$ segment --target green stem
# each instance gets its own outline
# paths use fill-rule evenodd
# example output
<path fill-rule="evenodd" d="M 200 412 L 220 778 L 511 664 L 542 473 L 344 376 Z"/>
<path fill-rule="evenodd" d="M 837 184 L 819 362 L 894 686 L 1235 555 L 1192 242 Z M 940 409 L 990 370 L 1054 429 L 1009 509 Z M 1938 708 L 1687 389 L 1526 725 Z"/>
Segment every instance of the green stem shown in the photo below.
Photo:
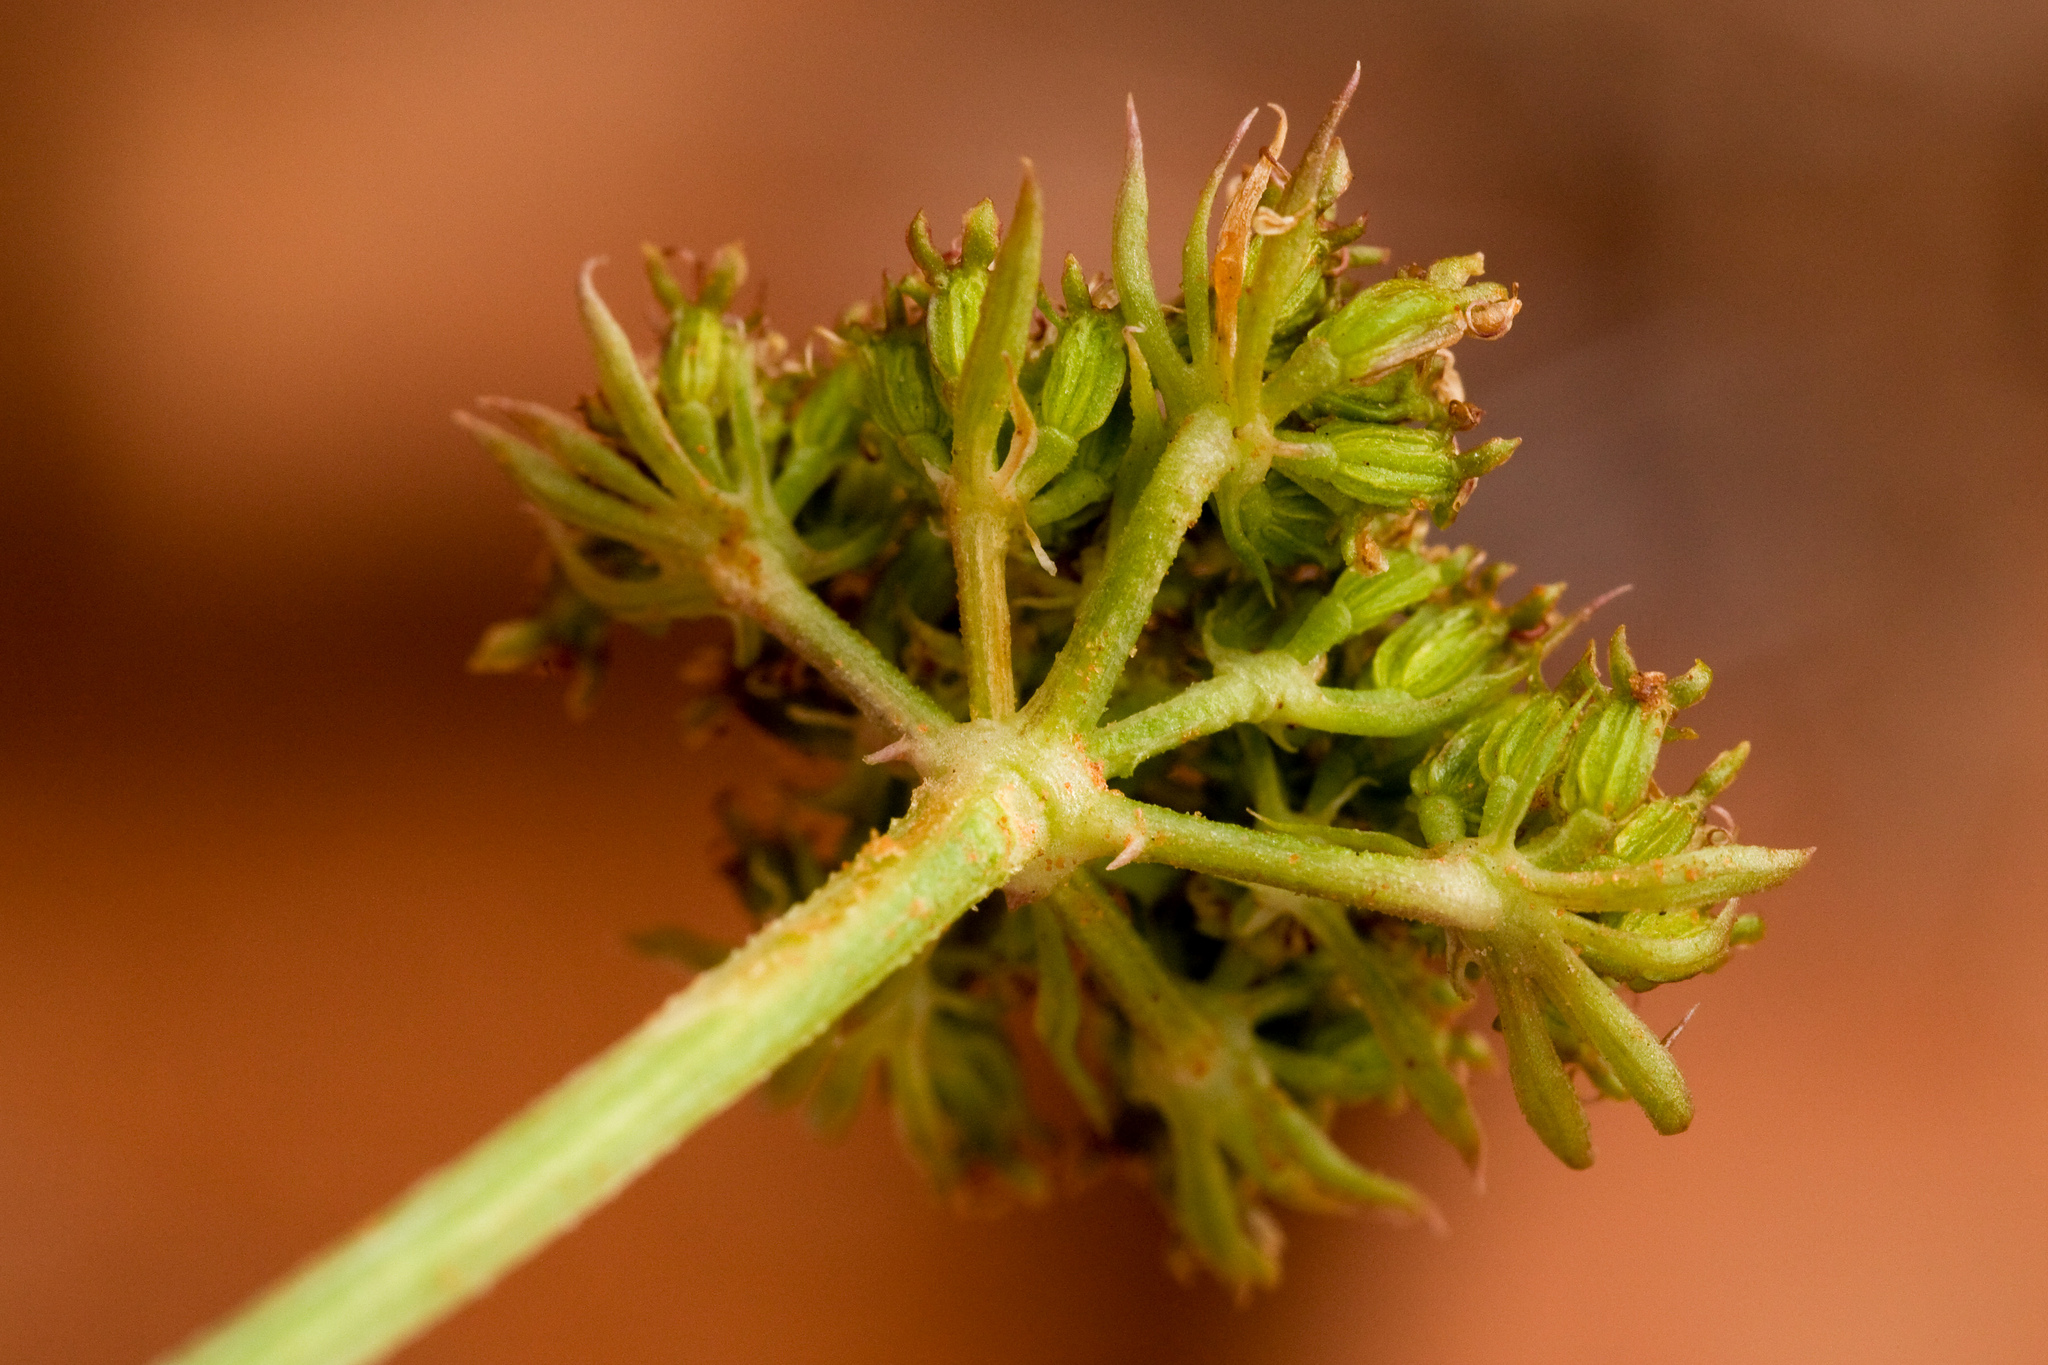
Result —
<path fill-rule="evenodd" d="M 962 640 L 966 651 L 970 714 L 975 719 L 1004 720 L 1016 712 L 1016 693 L 1012 659 L 1011 614 L 1007 598 L 1007 559 L 1011 530 L 1009 517 L 998 493 L 983 479 L 961 482 L 954 491 L 950 530 L 954 546 Z"/>
<path fill-rule="evenodd" d="M 1221 409 L 1207 407 L 1192 414 L 1168 444 L 1129 517 L 1111 544 L 1102 566 L 1091 577 L 1071 635 L 1028 708 L 1029 723 L 1041 733 L 1072 735 L 1093 725 L 1104 710 L 1185 535 L 1198 519 L 1204 504 L 1231 465 L 1234 441 Z"/>
<path fill-rule="evenodd" d="M 784 642 L 872 719 L 902 734 L 912 737 L 934 733 L 956 723 L 936 701 L 913 684 L 862 634 L 840 617 L 793 574 L 779 553 L 755 541 L 740 541 L 705 559 L 705 572 L 725 602 L 755 619 Z"/>
<path fill-rule="evenodd" d="M 1274 651 L 1236 657 L 1221 665 L 1214 677 L 1191 685 L 1173 697 L 1098 730 L 1088 737 L 1088 751 L 1109 778 L 1128 775 L 1147 759 L 1205 735 L 1217 733 L 1236 724 L 1263 720 L 1286 708 L 1289 698 L 1314 689 L 1313 676 L 1305 666 L 1284 652 Z"/>
<path fill-rule="evenodd" d="M 1358 937 L 1344 908 L 1325 899 L 1301 897 L 1289 899 L 1290 910 L 1330 955 L 1340 975 L 1350 984 L 1360 1005 L 1404 1085 L 1434 1128 L 1476 1169 L 1481 1151 L 1481 1135 L 1463 1086 L 1438 1053 L 1434 1030 L 1426 1017 L 1402 998 L 1399 986 L 1382 964 L 1379 950 Z"/>
<path fill-rule="evenodd" d="M 1180 1057 L 1191 1049 L 1216 1048 L 1215 1026 L 1196 1009 L 1121 908 L 1089 871 L 1081 870 L 1048 896 L 1063 927 L 1087 960 L 1090 969 L 1134 1029 L 1161 1048 Z"/>
<path fill-rule="evenodd" d="M 1419 698 L 1398 689 L 1348 689 L 1316 686 L 1311 671 L 1284 651 L 1274 650 L 1231 659 L 1213 678 L 1192 685 L 1176 696 L 1091 734 L 1088 751 L 1110 777 L 1127 775 L 1146 759 L 1237 724 L 1278 720 L 1330 733 L 1387 738 L 1415 735 L 1447 724 L 1506 692 L 1523 675 L 1520 669 L 1476 677 L 1436 696 Z"/>
<path fill-rule="evenodd" d="M 1484 866 L 1468 857 L 1414 858 L 1337 847 L 1291 836 L 1192 816 L 1110 794 L 1097 808 L 1105 826 L 1103 842 L 1112 846 L 1136 837 L 1143 859 L 1248 884 L 1270 886 L 1361 908 L 1465 930 L 1488 930 L 1500 923 L 1506 895 Z"/>
<path fill-rule="evenodd" d="M 996 481 L 995 448 L 1005 415 L 1012 410 L 1016 370 L 1026 359 L 1031 318 L 1039 292 L 1043 214 L 1035 176 L 1027 160 L 1016 208 L 992 267 L 986 295 L 962 373 L 950 469 L 955 482 L 946 505 L 956 564 L 962 638 L 967 656 L 971 717 L 1002 720 L 1016 712 L 1007 583 L 1008 551 L 1016 502 Z"/>
<path fill-rule="evenodd" d="M 726 962 L 668 1001 L 649 1020 L 460 1158 L 422 1181 L 378 1218 L 317 1258 L 233 1319 L 167 1360 L 164 1365 L 349 1365 L 383 1357 L 491 1287 L 498 1279 L 593 1212 L 705 1120 L 726 1107 L 819 1033 L 1008 876 L 1020 854 L 995 781 L 947 791 L 921 788 L 909 812 L 813 896 L 759 932 Z"/>

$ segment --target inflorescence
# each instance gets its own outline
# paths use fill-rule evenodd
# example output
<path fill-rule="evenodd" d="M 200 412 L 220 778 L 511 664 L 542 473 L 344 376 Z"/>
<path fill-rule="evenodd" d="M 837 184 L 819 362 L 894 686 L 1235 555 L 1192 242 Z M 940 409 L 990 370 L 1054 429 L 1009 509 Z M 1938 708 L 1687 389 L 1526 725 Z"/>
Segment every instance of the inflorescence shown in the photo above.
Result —
<path fill-rule="evenodd" d="M 1433 1218 L 1418 1192 L 1352 1162 L 1327 1135 L 1343 1106 L 1413 1107 L 1469 1163 L 1482 1152 L 1465 1078 L 1501 1050 L 1528 1122 L 1568 1165 L 1593 1159 L 1575 1073 L 1602 1095 L 1634 1100 L 1660 1133 L 1687 1127 L 1691 1100 L 1667 1050 L 1619 995 L 1715 970 L 1762 929 L 1735 899 L 1789 877 L 1805 855 L 1738 845 L 1714 805 L 1747 757 L 1740 745 L 1675 792 L 1653 778 L 1661 744 L 1709 688 L 1705 664 L 1671 676 L 1639 666 L 1620 629 L 1549 682 L 1542 666 L 1587 620 L 1553 583 L 1504 599 L 1508 567 L 1434 539 L 1518 442 L 1477 439 L 1453 348 L 1507 334 L 1521 304 L 1472 254 L 1363 279 L 1387 258 L 1335 211 L 1351 177 L 1337 127 L 1348 89 L 1290 169 L 1281 162 L 1287 120 L 1228 185 L 1247 116 L 1196 202 L 1178 299 L 1161 300 L 1150 277 L 1143 156 L 1134 113 L 1110 275 L 1091 278 L 1068 256 L 1054 297 L 1041 286 L 1039 195 L 1029 171 L 1007 227 L 984 199 L 943 251 L 920 213 L 907 233 L 912 269 L 798 348 L 734 306 L 747 266 L 733 246 L 702 262 L 648 249 L 645 269 L 665 321 L 656 351 L 640 355 L 584 276 L 581 298 L 602 381 L 573 414 L 501 400 L 467 423 L 531 499 L 553 552 L 553 580 L 535 614 L 488 632 L 475 668 L 568 670 L 579 707 L 601 674 L 611 628 L 717 615 L 732 621 L 731 652 L 692 662 L 692 726 L 744 720 L 802 751 L 842 761 L 838 779 L 781 822 L 728 813 L 734 882 L 763 925 L 893 858 L 953 860 L 952 892 L 918 893 L 923 923 L 852 1008 L 806 1028 L 769 1090 L 836 1129 L 879 1087 L 913 1159 L 958 1198 L 1038 1198 L 1065 1172 L 1117 1162 L 1146 1172 L 1174 1223 L 1181 1255 L 1238 1287 L 1272 1282 L 1281 1240 L 1267 1203 L 1317 1210 L 1362 1205 Z M 641 941 L 706 969 L 727 950 L 673 928 Z M 963 834 L 947 802 L 996 815 L 994 835 Z M 1033 1038 L 1050 1066 L 1027 1069 L 1018 1049 Z"/>

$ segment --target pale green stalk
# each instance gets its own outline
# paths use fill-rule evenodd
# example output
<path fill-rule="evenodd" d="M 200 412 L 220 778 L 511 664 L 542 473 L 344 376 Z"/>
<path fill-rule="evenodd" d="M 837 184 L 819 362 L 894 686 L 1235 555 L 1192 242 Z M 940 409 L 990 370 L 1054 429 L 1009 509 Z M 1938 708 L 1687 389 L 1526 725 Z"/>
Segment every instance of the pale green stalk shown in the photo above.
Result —
<path fill-rule="evenodd" d="M 1282 651 L 1266 651 L 1233 659 L 1212 678 L 1191 685 L 1175 696 L 1091 734 L 1088 751 L 1110 777 L 1126 775 L 1149 758 L 1237 724 L 1279 721 L 1331 733 L 1375 737 L 1401 737 L 1441 726 L 1506 693 L 1523 674 L 1519 668 L 1471 679 L 1438 695 L 1418 698 L 1398 689 L 1349 689 L 1317 686 L 1314 671 Z"/>
<path fill-rule="evenodd" d="M 1072 734 L 1092 726 L 1101 716 L 1185 535 L 1200 516 L 1204 504 L 1230 466 L 1235 442 L 1221 410 L 1207 407 L 1191 414 L 1168 444 L 1130 516 L 1117 533 L 1099 570 L 1091 578 L 1071 635 L 1025 712 L 1026 724 L 1039 734 Z"/>
<path fill-rule="evenodd" d="M 1420 859 L 1346 849 L 1284 834 L 1213 821 L 1111 795 L 1103 796 L 1097 808 L 1098 819 L 1138 844 L 1144 859 L 1253 885 L 1264 885 L 1453 928 L 1484 931 L 1500 923 L 1507 897 L 1489 869 L 1474 858 L 1455 855 L 1437 859 Z"/>
<path fill-rule="evenodd" d="M 1041 198 L 1028 162 L 1017 205 L 993 266 L 988 290 L 962 375 L 947 510 L 956 566 L 962 639 L 967 657 L 971 715 L 977 718 L 1004 720 L 1016 710 L 1007 583 L 1008 550 L 1013 524 L 1020 512 L 1006 488 L 996 485 L 995 446 L 1005 413 L 1010 409 L 1014 372 L 1024 361 L 1030 324 L 1039 289 L 1042 230 Z"/>
<path fill-rule="evenodd" d="M 1084 872 L 1070 879 L 1048 897 L 1064 929 L 1087 958 L 1090 968 L 1132 1026 L 1157 1044 L 1184 1053 L 1208 1043 L 1213 1049 L 1213 1027 L 1193 1006 L 1133 926 L 1125 913 L 1102 889 L 1093 876 Z"/>
<path fill-rule="evenodd" d="M 1436 1051 L 1434 1032 L 1423 1017 L 1403 1005 L 1398 986 L 1384 966 L 1379 951 L 1357 936 L 1345 908 L 1331 901 L 1308 897 L 1291 897 L 1287 908 L 1329 953 L 1336 968 L 1351 987 L 1376 1036 L 1398 1068 L 1403 1085 L 1434 1128 L 1476 1169 L 1481 1149 L 1481 1133 L 1462 1085 Z"/>
<path fill-rule="evenodd" d="M 468 1301 L 604 1203 L 702 1123 L 741 1096 L 930 942 L 965 909 L 1001 884 L 1017 861 L 1018 837 L 994 779 L 970 785 L 921 787 L 909 813 L 808 900 L 760 931 L 727 961 L 675 996 L 638 1028 L 452 1164 L 426 1178 L 383 1215 L 316 1259 L 223 1327 L 167 1358 L 166 1365 L 352 1365 L 381 1358 Z"/>
<path fill-rule="evenodd" d="M 800 581 L 774 551 L 752 542 L 742 542 L 706 562 L 707 574 L 724 598 L 780 638 L 874 720 L 908 736 L 926 735 L 957 724 L 936 701 L 908 680 L 866 637 L 846 622 Z"/>

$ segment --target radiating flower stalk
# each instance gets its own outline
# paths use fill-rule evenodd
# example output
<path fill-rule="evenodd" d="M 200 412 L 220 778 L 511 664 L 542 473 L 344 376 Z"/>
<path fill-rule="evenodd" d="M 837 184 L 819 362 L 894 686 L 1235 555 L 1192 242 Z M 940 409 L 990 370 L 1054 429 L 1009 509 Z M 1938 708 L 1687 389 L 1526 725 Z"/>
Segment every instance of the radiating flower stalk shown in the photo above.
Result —
<path fill-rule="evenodd" d="M 1037 1199 L 1077 1167 L 1121 1164 L 1149 1178 L 1171 1221 L 1178 1260 L 1241 1290 L 1275 1281 L 1281 1238 L 1271 1205 L 1436 1218 L 1423 1194 L 1348 1157 L 1329 1135 L 1343 1106 L 1413 1107 L 1475 1169 L 1483 1147 L 1465 1076 L 1493 1055 L 1475 989 L 1487 984 L 1513 1090 L 1536 1135 L 1570 1166 L 1593 1160 L 1580 1086 L 1637 1103 L 1659 1133 L 1685 1129 L 1692 1101 L 1667 1049 L 1621 996 L 1716 969 L 1761 928 L 1736 900 L 1785 880 L 1806 853 L 1740 845 L 1711 813 L 1748 752 L 1739 746 L 1675 796 L 1654 780 L 1660 746 L 1710 683 L 1703 663 L 1673 677 L 1639 667 L 1621 630 L 1550 682 L 1542 665 L 1587 620 L 1553 583 L 1503 601 L 1509 568 L 1431 540 L 1518 443 L 1475 439 L 1453 348 L 1507 334 L 1521 303 L 1469 254 L 1362 282 L 1384 259 L 1335 208 L 1351 177 L 1337 129 L 1349 87 L 1289 166 L 1286 119 L 1229 184 L 1248 116 L 1197 198 L 1175 300 L 1152 280 L 1146 179 L 1135 111 L 1106 279 L 1066 258 L 1056 297 L 1042 289 L 1040 192 L 1029 168 L 1007 225 L 984 200 L 944 251 L 920 213 L 907 233 L 912 269 L 800 350 L 733 309 L 746 266 L 734 247 L 700 263 L 649 250 L 644 266 L 666 322 L 654 351 L 638 351 L 585 268 L 579 294 L 599 381 L 573 414 L 502 400 L 461 418 L 530 500 L 553 553 L 555 578 L 535 614 L 490 630 L 472 662 L 479 670 L 566 669 L 586 705 L 612 629 L 720 615 L 733 623 L 731 660 L 693 663 L 692 725 L 740 716 L 802 750 L 843 760 L 840 777 L 797 818 L 763 827 L 731 814 L 735 876 L 762 928 L 734 951 L 671 928 L 641 938 L 703 973 L 640 1030 L 183 1359 L 371 1360 L 474 1296 L 756 1083 L 836 1129 L 878 1089 L 913 1159 L 960 1200 Z M 1034 1039 L 1065 1098 L 1035 1094 L 1018 1046 Z"/>

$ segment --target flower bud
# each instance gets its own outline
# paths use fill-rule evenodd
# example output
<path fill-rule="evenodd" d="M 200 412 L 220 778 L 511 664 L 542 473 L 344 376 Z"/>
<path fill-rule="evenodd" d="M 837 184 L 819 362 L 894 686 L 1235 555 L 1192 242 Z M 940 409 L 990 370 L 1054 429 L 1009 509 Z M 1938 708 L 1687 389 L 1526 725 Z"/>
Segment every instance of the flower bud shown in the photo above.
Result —
<path fill-rule="evenodd" d="M 1442 824 L 1447 838 L 1462 838 L 1472 822 L 1481 815 L 1489 782 L 1481 767 L 1481 755 L 1497 732 L 1519 714 L 1530 699 L 1524 695 L 1510 696 L 1472 716 L 1451 733 L 1409 776 L 1417 812 L 1424 815 L 1428 806 L 1438 807 L 1433 821 L 1425 817 L 1425 831 L 1433 843 L 1445 841 L 1429 829 L 1432 823 Z"/>
<path fill-rule="evenodd" d="M 1611 819 L 1624 819 L 1644 800 L 1669 721 L 1678 709 L 1703 697 L 1711 681 L 1711 671 L 1701 662 L 1676 681 L 1668 681 L 1663 674 L 1639 669 L 1627 644 L 1625 629 L 1616 629 L 1609 649 L 1609 677 L 1613 691 L 1597 686 L 1593 713 L 1578 735 L 1559 788 L 1559 800 L 1566 810 L 1588 809 Z"/>
<path fill-rule="evenodd" d="M 1496 731 L 1480 755 L 1480 769 L 1489 785 L 1480 825 L 1480 834 L 1512 838 L 1539 794 L 1548 786 L 1564 759 L 1572 731 L 1578 723 L 1584 704 L 1571 705 L 1554 693 L 1532 699 L 1513 720 Z"/>
<path fill-rule="evenodd" d="M 1484 263 L 1477 254 L 1438 262 L 1422 280 L 1404 276 L 1380 282 L 1356 294 L 1339 312 L 1316 326 L 1310 335 L 1323 337 L 1343 361 L 1346 379 L 1360 379 L 1382 374 L 1402 364 L 1454 344 L 1469 331 L 1487 340 L 1506 333 L 1520 304 L 1502 285 L 1465 283 Z"/>
<path fill-rule="evenodd" d="M 1404 508 L 1420 504 L 1443 508 L 1460 498 L 1467 482 L 1493 470 L 1511 456 L 1520 442 L 1513 440 L 1492 440 L 1468 453 L 1460 453 L 1448 432 L 1336 420 L 1318 429 L 1315 441 L 1282 449 L 1289 470 L 1314 479 L 1373 507 Z"/>
<path fill-rule="evenodd" d="M 1399 689 L 1419 698 L 1434 695 L 1483 670 L 1506 638 L 1505 621 L 1470 604 L 1450 608 L 1423 606 L 1382 642 L 1372 658 L 1371 673 L 1375 687 Z"/>
<path fill-rule="evenodd" d="M 1401 551 L 1390 557 L 1384 570 L 1370 575 L 1347 569 L 1323 598 L 1311 610 L 1285 647 L 1294 657 L 1305 663 L 1355 636 L 1377 627 L 1393 614 L 1422 602 L 1442 584 L 1437 566 L 1411 551 Z"/>
<path fill-rule="evenodd" d="M 1038 401 L 1038 418 L 1042 428 L 1058 429 L 1076 443 L 1106 422 L 1123 387 L 1127 365 L 1120 314 L 1115 310 L 1088 309 L 1067 314 L 1052 353 Z"/>
<path fill-rule="evenodd" d="M 718 312 L 693 305 L 676 314 L 662 354 L 659 372 L 660 395 L 673 423 L 674 414 L 685 404 L 694 403 L 714 411 L 722 395 L 728 337 Z"/>
<path fill-rule="evenodd" d="M 924 323 L 932 368 L 950 408 L 977 327 L 990 280 L 990 268 L 999 247 L 999 222 L 992 201 L 984 198 L 964 216 L 961 250 L 956 264 L 950 264 L 932 245 L 925 216 L 919 212 L 906 236 L 913 257 L 930 286 Z"/>
<path fill-rule="evenodd" d="M 855 352 L 865 380 L 862 402 L 871 420 L 894 444 L 913 470 L 921 470 L 926 463 L 943 468 L 950 460 L 944 435 L 949 425 L 934 388 L 925 349 L 910 332 L 893 331 L 873 340 Z"/>
<path fill-rule="evenodd" d="M 1000 240 L 1000 222 L 991 198 L 983 198 L 963 216 L 963 231 L 960 264 L 961 268 L 986 272 L 991 267 L 998 253 Z"/>
<path fill-rule="evenodd" d="M 728 243 L 715 251 L 705 271 L 697 300 L 699 307 L 720 315 L 729 308 L 736 293 L 747 278 L 747 263 L 740 243 Z"/>
<path fill-rule="evenodd" d="M 935 284 L 928 304 L 925 325 L 932 366 L 939 379 L 942 390 L 950 395 L 963 370 L 985 297 L 989 278 L 986 270 L 970 270 L 963 268 L 948 274 Z"/>
<path fill-rule="evenodd" d="M 1684 794 L 1651 801 L 1637 809 L 1616 832 L 1611 847 L 1611 862 L 1620 865 L 1640 863 L 1681 853 L 1691 846 L 1700 819 L 1709 804 L 1732 782 L 1749 754 L 1749 746 L 1746 742 L 1721 754 Z"/>
<path fill-rule="evenodd" d="M 1610 697 L 1596 706 L 1576 739 L 1559 788 L 1560 805 L 1569 812 L 1584 809 L 1618 820 L 1632 812 L 1645 796 L 1669 712 L 1619 697 Z"/>

